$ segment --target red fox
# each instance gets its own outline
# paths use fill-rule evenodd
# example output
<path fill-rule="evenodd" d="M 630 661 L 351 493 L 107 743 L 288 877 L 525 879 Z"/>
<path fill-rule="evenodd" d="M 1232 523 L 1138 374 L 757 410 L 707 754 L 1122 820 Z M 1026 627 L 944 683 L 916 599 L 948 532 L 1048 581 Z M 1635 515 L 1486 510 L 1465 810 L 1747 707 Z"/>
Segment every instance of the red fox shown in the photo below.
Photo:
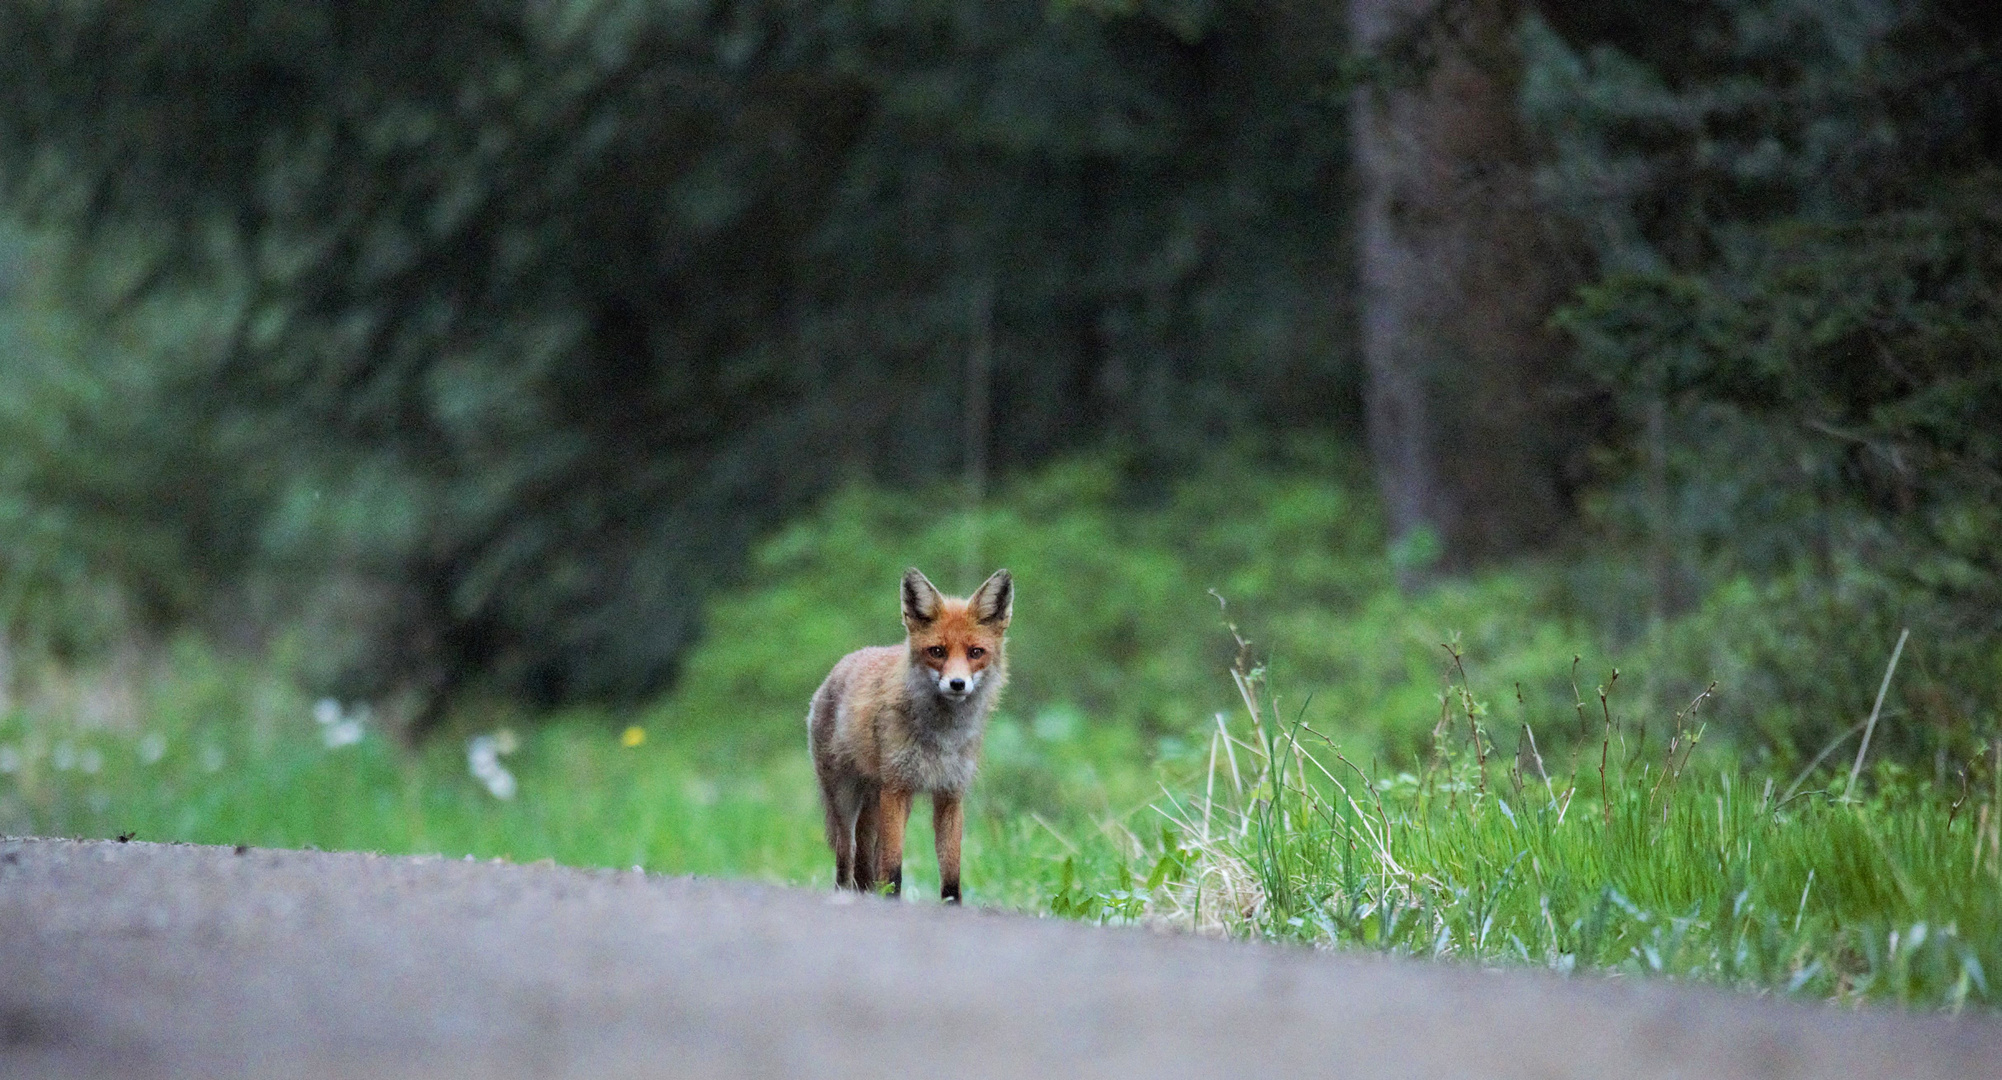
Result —
<path fill-rule="evenodd" d="M 969 599 L 946 598 L 914 567 L 903 574 L 900 603 L 908 640 L 904 645 L 864 648 L 842 658 L 813 696 L 807 720 L 810 749 L 821 789 L 828 841 L 835 854 L 837 887 L 869 891 L 884 881 L 893 896 L 901 892 L 903 837 L 914 794 L 931 795 L 943 901 L 959 903 L 963 795 L 974 774 L 986 719 L 1006 679 L 1003 637 L 1012 616 L 1013 580 L 1007 569 L 995 571 Z"/>

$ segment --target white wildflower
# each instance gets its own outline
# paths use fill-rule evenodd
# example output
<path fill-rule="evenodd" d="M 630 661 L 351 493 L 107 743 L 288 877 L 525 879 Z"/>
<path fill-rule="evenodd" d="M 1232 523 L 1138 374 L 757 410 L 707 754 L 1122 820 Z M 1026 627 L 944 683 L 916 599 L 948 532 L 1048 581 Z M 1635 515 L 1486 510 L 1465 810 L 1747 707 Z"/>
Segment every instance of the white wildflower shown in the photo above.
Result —
<path fill-rule="evenodd" d="M 366 704 L 356 706 L 351 712 L 343 707 L 337 700 L 329 697 L 320 699 L 314 704 L 313 713 L 315 721 L 321 725 L 323 743 L 327 748 L 334 749 L 352 745 L 361 741 L 365 734 L 365 726 L 371 715 L 369 708 Z"/>
<path fill-rule="evenodd" d="M 470 740 L 467 755 L 469 772 L 484 785 L 494 797 L 503 800 L 512 799 L 517 790 L 517 781 L 513 774 L 501 764 L 500 758 L 504 752 L 501 741 L 490 735 L 479 735 Z"/>
<path fill-rule="evenodd" d="M 19 772 L 23 764 L 23 757 L 21 751 L 12 744 L 0 745 L 0 774 L 11 774 Z"/>
<path fill-rule="evenodd" d="M 166 738 L 157 731 L 143 736 L 138 745 L 138 755 L 141 763 L 148 766 L 156 764 L 163 758 L 166 750 Z"/>
<path fill-rule="evenodd" d="M 364 736 L 365 730 L 360 720 L 353 719 L 345 719 L 323 728 L 323 742 L 326 747 L 332 749 L 348 746 L 360 742 Z"/>

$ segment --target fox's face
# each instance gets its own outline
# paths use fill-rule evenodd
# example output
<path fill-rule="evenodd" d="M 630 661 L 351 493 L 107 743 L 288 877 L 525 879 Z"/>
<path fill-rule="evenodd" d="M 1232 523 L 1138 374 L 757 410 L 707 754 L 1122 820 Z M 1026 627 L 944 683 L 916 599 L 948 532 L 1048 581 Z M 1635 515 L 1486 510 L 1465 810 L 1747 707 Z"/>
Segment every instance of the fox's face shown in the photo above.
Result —
<path fill-rule="evenodd" d="M 907 630 L 913 666 L 929 674 L 939 694 L 954 703 L 974 695 L 993 666 L 1001 660 L 1005 632 L 1012 614 L 1012 577 L 1006 569 L 995 572 L 970 598 L 960 599 L 945 597 L 918 570 L 906 570 L 901 588 L 903 617 Z"/>

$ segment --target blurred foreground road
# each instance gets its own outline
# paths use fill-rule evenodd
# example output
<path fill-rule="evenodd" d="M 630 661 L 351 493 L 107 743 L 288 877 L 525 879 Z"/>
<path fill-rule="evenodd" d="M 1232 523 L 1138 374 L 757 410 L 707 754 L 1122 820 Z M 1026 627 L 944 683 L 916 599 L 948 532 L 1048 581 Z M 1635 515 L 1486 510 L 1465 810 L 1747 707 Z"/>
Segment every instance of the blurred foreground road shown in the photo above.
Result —
<path fill-rule="evenodd" d="M 1845 1012 L 1663 985 L 1508 974 L 1180 938 L 1003 915 L 722 882 L 412 857 L 0 838 L 0 1077 L 925 1077 L 1369 1077 L 2002 1078 L 2002 1025 L 1994 1020 Z"/>

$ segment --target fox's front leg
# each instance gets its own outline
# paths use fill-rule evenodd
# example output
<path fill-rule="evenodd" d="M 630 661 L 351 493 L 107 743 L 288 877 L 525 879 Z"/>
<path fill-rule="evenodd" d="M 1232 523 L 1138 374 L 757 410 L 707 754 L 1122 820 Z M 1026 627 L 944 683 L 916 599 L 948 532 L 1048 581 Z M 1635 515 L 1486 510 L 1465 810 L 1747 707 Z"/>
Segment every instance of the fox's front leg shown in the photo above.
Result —
<path fill-rule="evenodd" d="M 945 903 L 959 904 L 961 900 L 960 871 L 963 812 L 960 796 L 956 793 L 934 792 L 932 799 L 937 856 L 942 886 L 941 897 Z"/>
<path fill-rule="evenodd" d="M 855 889 L 866 893 L 874 890 L 877 873 L 877 837 L 879 821 L 878 792 L 873 786 L 866 789 L 861 797 L 860 811 L 857 815 L 852 848 L 852 884 Z"/>
<path fill-rule="evenodd" d="M 907 790 L 884 787 L 878 797 L 879 814 L 876 843 L 878 856 L 876 881 L 888 884 L 889 895 L 900 896 L 905 828 L 912 803 L 912 793 Z"/>

